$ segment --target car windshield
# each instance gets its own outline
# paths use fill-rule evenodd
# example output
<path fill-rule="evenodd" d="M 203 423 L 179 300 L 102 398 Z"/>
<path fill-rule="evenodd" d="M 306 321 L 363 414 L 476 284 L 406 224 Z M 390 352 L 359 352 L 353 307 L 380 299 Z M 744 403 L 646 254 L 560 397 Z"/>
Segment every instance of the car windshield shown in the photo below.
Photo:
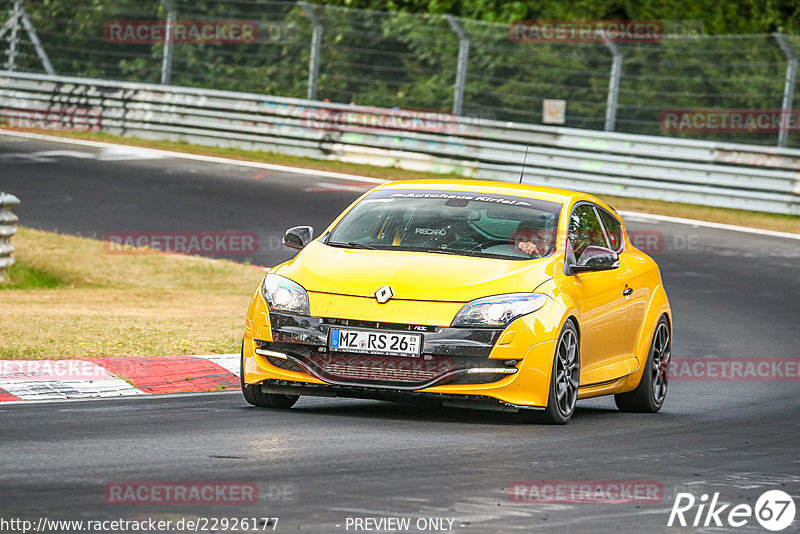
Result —
<path fill-rule="evenodd" d="M 342 218 L 326 239 L 325 244 L 340 247 L 414 251 L 505 259 L 523 260 L 543 257 L 553 253 L 561 203 L 505 195 L 423 190 L 380 190 L 371 193 Z"/>

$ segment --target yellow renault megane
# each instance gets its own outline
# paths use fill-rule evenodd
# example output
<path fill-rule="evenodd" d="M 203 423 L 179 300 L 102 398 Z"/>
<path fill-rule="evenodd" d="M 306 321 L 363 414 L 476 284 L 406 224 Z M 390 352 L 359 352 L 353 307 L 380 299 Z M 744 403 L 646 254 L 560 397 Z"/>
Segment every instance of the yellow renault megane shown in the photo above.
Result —
<path fill-rule="evenodd" d="M 572 417 L 578 399 L 613 394 L 619 410 L 657 413 L 666 397 L 671 346 L 671 312 L 658 267 L 653 260 L 633 246 L 617 213 L 598 198 L 572 191 L 495 182 L 444 180 L 392 182 L 372 189 L 347 208 L 318 238 L 309 226 L 291 227 L 284 236 L 284 244 L 301 251 L 291 260 L 270 270 L 256 291 L 247 310 L 241 360 L 242 391 L 247 402 L 260 407 L 291 408 L 300 395 L 333 396 L 395 400 L 414 398 L 436 399 L 449 406 L 518 411 L 535 420 L 563 425 Z"/>

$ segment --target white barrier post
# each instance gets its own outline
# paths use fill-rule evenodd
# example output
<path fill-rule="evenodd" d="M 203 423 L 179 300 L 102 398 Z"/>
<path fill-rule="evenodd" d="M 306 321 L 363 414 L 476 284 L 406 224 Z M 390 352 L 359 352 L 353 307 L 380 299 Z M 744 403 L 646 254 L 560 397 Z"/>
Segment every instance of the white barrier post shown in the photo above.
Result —
<path fill-rule="evenodd" d="M 15 248 L 11 241 L 11 237 L 17 233 L 16 223 L 18 222 L 18 218 L 11 210 L 21 202 L 16 196 L 0 192 L 0 282 L 3 282 L 5 271 L 15 262 L 13 254 Z"/>

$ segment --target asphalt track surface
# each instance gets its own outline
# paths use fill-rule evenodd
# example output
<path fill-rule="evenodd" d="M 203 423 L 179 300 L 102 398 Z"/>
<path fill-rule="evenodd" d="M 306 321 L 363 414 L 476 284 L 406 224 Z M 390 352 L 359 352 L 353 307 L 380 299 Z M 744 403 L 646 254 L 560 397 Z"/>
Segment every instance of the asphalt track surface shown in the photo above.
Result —
<path fill-rule="evenodd" d="M 581 402 L 570 425 L 559 427 L 526 425 L 507 415 L 360 400 L 304 398 L 290 411 L 266 411 L 248 407 L 237 393 L 224 393 L 0 406 L 0 518 L 111 519 L 115 518 L 278 517 L 277 532 L 355 532 L 351 518 L 405 517 L 454 519 L 450 532 L 765 532 L 752 517 L 743 528 L 668 528 L 667 523 L 676 492 L 720 494 L 720 502 L 752 505 L 766 489 L 782 489 L 800 505 L 800 381 L 767 380 L 672 381 L 664 410 L 654 416 L 618 413 L 609 397 Z M 258 255 L 247 259 L 266 266 L 291 256 L 273 242 L 288 225 L 311 224 L 320 230 L 369 184 L 165 157 L 148 158 L 141 151 L 122 149 L 116 151 L 0 136 L 0 189 L 23 199 L 17 212 L 25 226 L 100 238 L 116 231 L 254 231 L 262 238 Z M 798 326 L 800 322 L 800 241 L 675 224 L 628 220 L 632 232 L 659 233 L 663 242 L 652 254 L 659 263 L 674 312 L 674 358 L 798 358 Z M 226 506 L 124 506 L 107 504 L 102 495 L 106 484 L 117 481 L 235 481 L 259 484 L 258 504 Z M 576 481 L 581 480 L 655 481 L 665 488 L 662 502 L 644 504 L 512 503 L 507 492 L 513 481 Z M 685 517 L 693 521 L 696 506 Z M 797 531 L 799 519 L 786 531 Z"/>

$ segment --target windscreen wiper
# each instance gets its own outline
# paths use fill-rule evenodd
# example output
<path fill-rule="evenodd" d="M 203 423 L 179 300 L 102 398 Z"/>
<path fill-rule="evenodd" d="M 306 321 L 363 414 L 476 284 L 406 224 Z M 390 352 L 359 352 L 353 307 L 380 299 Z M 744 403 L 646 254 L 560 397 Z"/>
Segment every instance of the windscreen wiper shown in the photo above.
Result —
<path fill-rule="evenodd" d="M 460 251 L 451 250 L 443 249 L 412 249 L 412 250 L 421 252 L 432 253 L 444 254 L 453 255 L 462 255 Z"/>
<path fill-rule="evenodd" d="M 346 243 L 334 242 L 327 242 L 326 244 L 331 246 L 343 248 L 366 249 L 372 250 L 376 250 L 376 248 L 372 246 L 352 241 Z"/>

